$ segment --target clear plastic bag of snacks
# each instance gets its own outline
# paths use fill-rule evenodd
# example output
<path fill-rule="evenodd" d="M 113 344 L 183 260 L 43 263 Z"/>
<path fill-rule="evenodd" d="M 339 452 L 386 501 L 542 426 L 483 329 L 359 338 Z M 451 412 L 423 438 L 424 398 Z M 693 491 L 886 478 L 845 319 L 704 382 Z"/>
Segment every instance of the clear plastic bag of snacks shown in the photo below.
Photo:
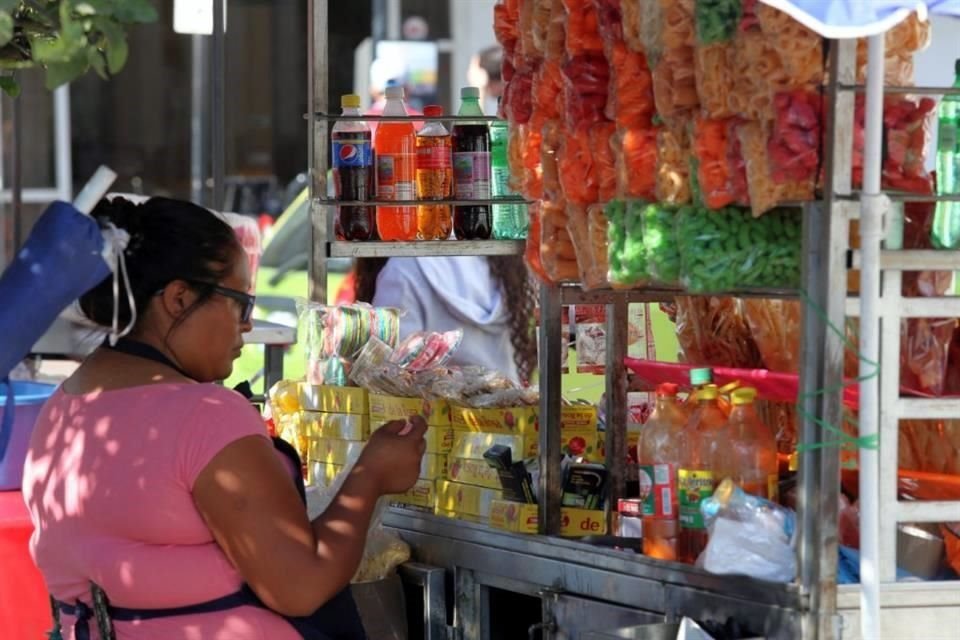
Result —
<path fill-rule="evenodd" d="M 681 272 L 681 261 L 676 234 L 678 211 L 676 206 L 660 204 L 648 204 L 643 209 L 643 218 L 642 233 L 647 272 L 653 282 L 667 286 L 679 285 Z"/>
<path fill-rule="evenodd" d="M 657 181 L 657 159 L 658 155 L 657 142 L 657 129 L 620 129 L 611 140 L 616 161 L 617 175 L 617 197 L 623 199 L 639 199 L 652 200 L 655 196 Z"/>
<path fill-rule="evenodd" d="M 657 133 L 657 172 L 655 193 L 656 201 L 673 204 L 686 204 L 690 202 L 692 196 L 690 187 L 689 164 L 689 133 L 686 121 L 675 124 L 670 124 L 660 127 Z"/>
<path fill-rule="evenodd" d="M 800 302 L 780 299 L 765 299 L 753 298 L 741 300 L 742 310 L 763 360 L 764 367 L 772 371 L 797 374 L 799 370 L 802 307 Z"/>
<path fill-rule="evenodd" d="M 696 0 L 695 7 L 696 31 L 698 44 L 707 45 L 729 42 L 738 31 L 742 15 L 741 0 Z"/>
<path fill-rule="evenodd" d="M 605 209 L 608 222 L 608 279 L 613 286 L 625 288 L 641 286 L 649 281 L 643 243 L 642 214 L 644 204 L 637 201 L 622 201 L 618 200 L 608 203 Z"/>
<path fill-rule="evenodd" d="M 696 172 L 696 186 L 699 190 L 700 199 L 707 208 L 717 210 L 735 203 L 737 198 L 733 192 L 730 167 L 728 163 L 728 137 L 729 121 L 696 117 L 694 121 L 694 129 L 692 135 Z"/>
<path fill-rule="evenodd" d="M 597 182 L 598 201 L 607 202 L 615 198 L 617 194 L 617 182 L 618 178 L 614 148 L 616 132 L 616 125 L 612 122 L 600 122 L 591 127 L 588 135 L 592 151 L 592 178 Z"/>
<path fill-rule="evenodd" d="M 686 205 L 680 211 L 677 231 L 683 265 L 682 281 L 688 291 L 700 293 L 727 292 L 746 287 L 793 288 L 800 285 L 801 251 L 801 215 L 798 209 L 778 208 L 759 218 L 751 217 L 749 210 L 731 207 L 718 211 L 711 211 Z"/>
<path fill-rule="evenodd" d="M 584 54 L 603 52 L 603 41 L 598 28 L 598 16 L 592 0 L 562 0 L 567 13 L 566 26 L 566 50 L 568 55 L 572 57 Z"/>
<path fill-rule="evenodd" d="M 611 69 L 610 84 L 605 114 L 607 118 L 614 121 L 620 128 L 648 128 L 652 126 L 652 120 L 655 113 L 655 106 L 653 96 L 653 80 L 647 61 L 643 53 L 631 51 L 623 41 L 616 41 L 607 45 L 606 54 Z"/>
<path fill-rule="evenodd" d="M 591 146 L 590 131 L 590 126 L 582 126 L 574 130 L 569 130 L 565 132 L 557 152 L 557 171 L 564 198 L 571 203 L 585 205 L 595 202 L 599 199 L 599 186 L 594 168 L 593 150 Z"/>
<path fill-rule="evenodd" d="M 568 205 L 567 212 L 567 229 L 575 250 L 579 270 L 580 282 L 584 289 L 595 289 L 604 287 L 607 283 L 607 277 L 608 265 L 605 245 L 602 257 L 594 252 L 595 246 L 590 229 L 590 211 L 599 208 L 602 213 L 603 205 L 594 204 L 587 207 L 579 205 Z"/>
<path fill-rule="evenodd" d="M 736 299 L 725 297 L 676 297 L 676 329 L 683 362 L 696 365 L 727 366 L 747 368 L 757 368 L 762 366 L 761 357 Z"/>
<path fill-rule="evenodd" d="M 702 111 L 710 118 L 727 118 L 734 115 L 730 107 L 730 96 L 735 82 L 732 73 L 732 63 L 735 49 L 732 42 L 717 42 L 711 44 L 698 46 L 695 51 L 695 73 L 697 92 Z"/>
<path fill-rule="evenodd" d="M 567 229 L 566 202 L 544 202 L 541 207 L 541 236 L 540 253 L 541 263 L 547 276 L 554 282 L 574 282 L 578 279 L 579 275 L 575 251 Z"/>
<path fill-rule="evenodd" d="M 562 66 L 567 128 L 573 130 L 605 119 L 604 113 L 607 103 L 610 80 L 610 67 L 602 51 L 597 53 L 586 53 L 568 59 Z"/>

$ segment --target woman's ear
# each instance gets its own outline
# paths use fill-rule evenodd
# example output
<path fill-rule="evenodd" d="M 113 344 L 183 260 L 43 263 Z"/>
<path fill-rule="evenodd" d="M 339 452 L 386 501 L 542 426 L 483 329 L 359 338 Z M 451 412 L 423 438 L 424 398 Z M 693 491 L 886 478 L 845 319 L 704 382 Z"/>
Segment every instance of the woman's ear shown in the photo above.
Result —
<path fill-rule="evenodd" d="M 161 301 L 161 305 L 167 315 L 175 319 L 180 318 L 193 302 L 195 297 L 193 290 L 182 280 L 174 280 L 166 285 L 160 294 Z"/>

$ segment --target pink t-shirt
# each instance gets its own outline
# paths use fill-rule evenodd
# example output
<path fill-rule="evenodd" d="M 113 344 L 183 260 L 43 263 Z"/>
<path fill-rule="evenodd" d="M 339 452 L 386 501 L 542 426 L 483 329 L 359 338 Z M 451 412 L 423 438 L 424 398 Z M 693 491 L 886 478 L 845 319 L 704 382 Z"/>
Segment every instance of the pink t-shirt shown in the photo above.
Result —
<path fill-rule="evenodd" d="M 42 409 L 33 434 L 24 472 L 23 493 L 35 527 L 30 550 L 54 597 L 65 602 L 90 601 L 89 581 L 100 584 L 114 606 L 130 608 L 171 608 L 201 603 L 238 591 L 243 579 L 220 549 L 195 506 L 191 492 L 197 476 L 218 452 L 235 440 L 252 435 L 266 437 L 264 426 L 249 402 L 237 393 L 213 384 L 167 383 L 78 395 L 67 394 L 59 388 Z M 226 611 L 137 622 L 115 622 L 117 637 L 150 640 L 294 640 L 300 635 L 280 617 L 262 608 L 242 607 Z M 63 616 L 65 638 L 73 638 L 73 618 Z M 96 624 L 91 621 L 91 633 L 96 637 Z"/>

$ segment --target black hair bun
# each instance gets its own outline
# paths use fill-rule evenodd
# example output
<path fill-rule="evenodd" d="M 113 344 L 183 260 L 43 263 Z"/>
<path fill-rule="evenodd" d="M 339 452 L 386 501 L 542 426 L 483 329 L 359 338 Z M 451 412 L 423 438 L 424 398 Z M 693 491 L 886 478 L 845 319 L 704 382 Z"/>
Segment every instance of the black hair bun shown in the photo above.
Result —
<path fill-rule="evenodd" d="M 128 233 L 130 237 L 126 252 L 131 255 L 143 243 L 143 235 L 144 213 L 142 204 L 136 204 L 125 198 L 118 196 L 111 199 L 102 199 L 90 213 L 98 222 L 101 228 L 108 228 L 110 224 Z"/>

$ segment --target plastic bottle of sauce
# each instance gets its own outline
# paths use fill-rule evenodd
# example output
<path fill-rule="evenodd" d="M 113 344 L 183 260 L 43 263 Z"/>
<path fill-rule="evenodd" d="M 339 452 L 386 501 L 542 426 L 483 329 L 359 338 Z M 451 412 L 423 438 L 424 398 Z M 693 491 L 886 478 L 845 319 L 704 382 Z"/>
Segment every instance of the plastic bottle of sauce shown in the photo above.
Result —
<path fill-rule="evenodd" d="M 715 453 L 717 480 L 729 477 L 747 493 L 774 501 L 778 500 L 778 461 L 776 441 L 773 431 L 759 417 L 755 408 L 756 389 L 745 387 L 734 390 L 732 394 L 732 409 L 726 428 L 717 438 Z"/>
<path fill-rule="evenodd" d="M 679 497 L 677 489 L 677 474 L 681 461 L 682 434 L 687 423 L 688 416 L 684 407 L 677 398 L 678 386 L 669 382 L 657 386 L 655 407 L 641 434 L 639 455 L 640 469 L 641 495 L 646 494 L 643 506 L 643 551 L 646 556 L 673 561 L 677 560 L 677 547 L 679 532 Z"/>
<path fill-rule="evenodd" d="M 706 546 L 708 535 L 700 508 L 701 500 L 711 495 L 717 482 L 712 451 L 716 436 L 726 427 L 727 419 L 718 402 L 719 392 L 715 385 L 707 385 L 697 392 L 697 408 L 691 416 L 681 434 L 681 464 L 678 475 L 680 533 L 678 543 L 678 560 L 693 564 Z"/>

